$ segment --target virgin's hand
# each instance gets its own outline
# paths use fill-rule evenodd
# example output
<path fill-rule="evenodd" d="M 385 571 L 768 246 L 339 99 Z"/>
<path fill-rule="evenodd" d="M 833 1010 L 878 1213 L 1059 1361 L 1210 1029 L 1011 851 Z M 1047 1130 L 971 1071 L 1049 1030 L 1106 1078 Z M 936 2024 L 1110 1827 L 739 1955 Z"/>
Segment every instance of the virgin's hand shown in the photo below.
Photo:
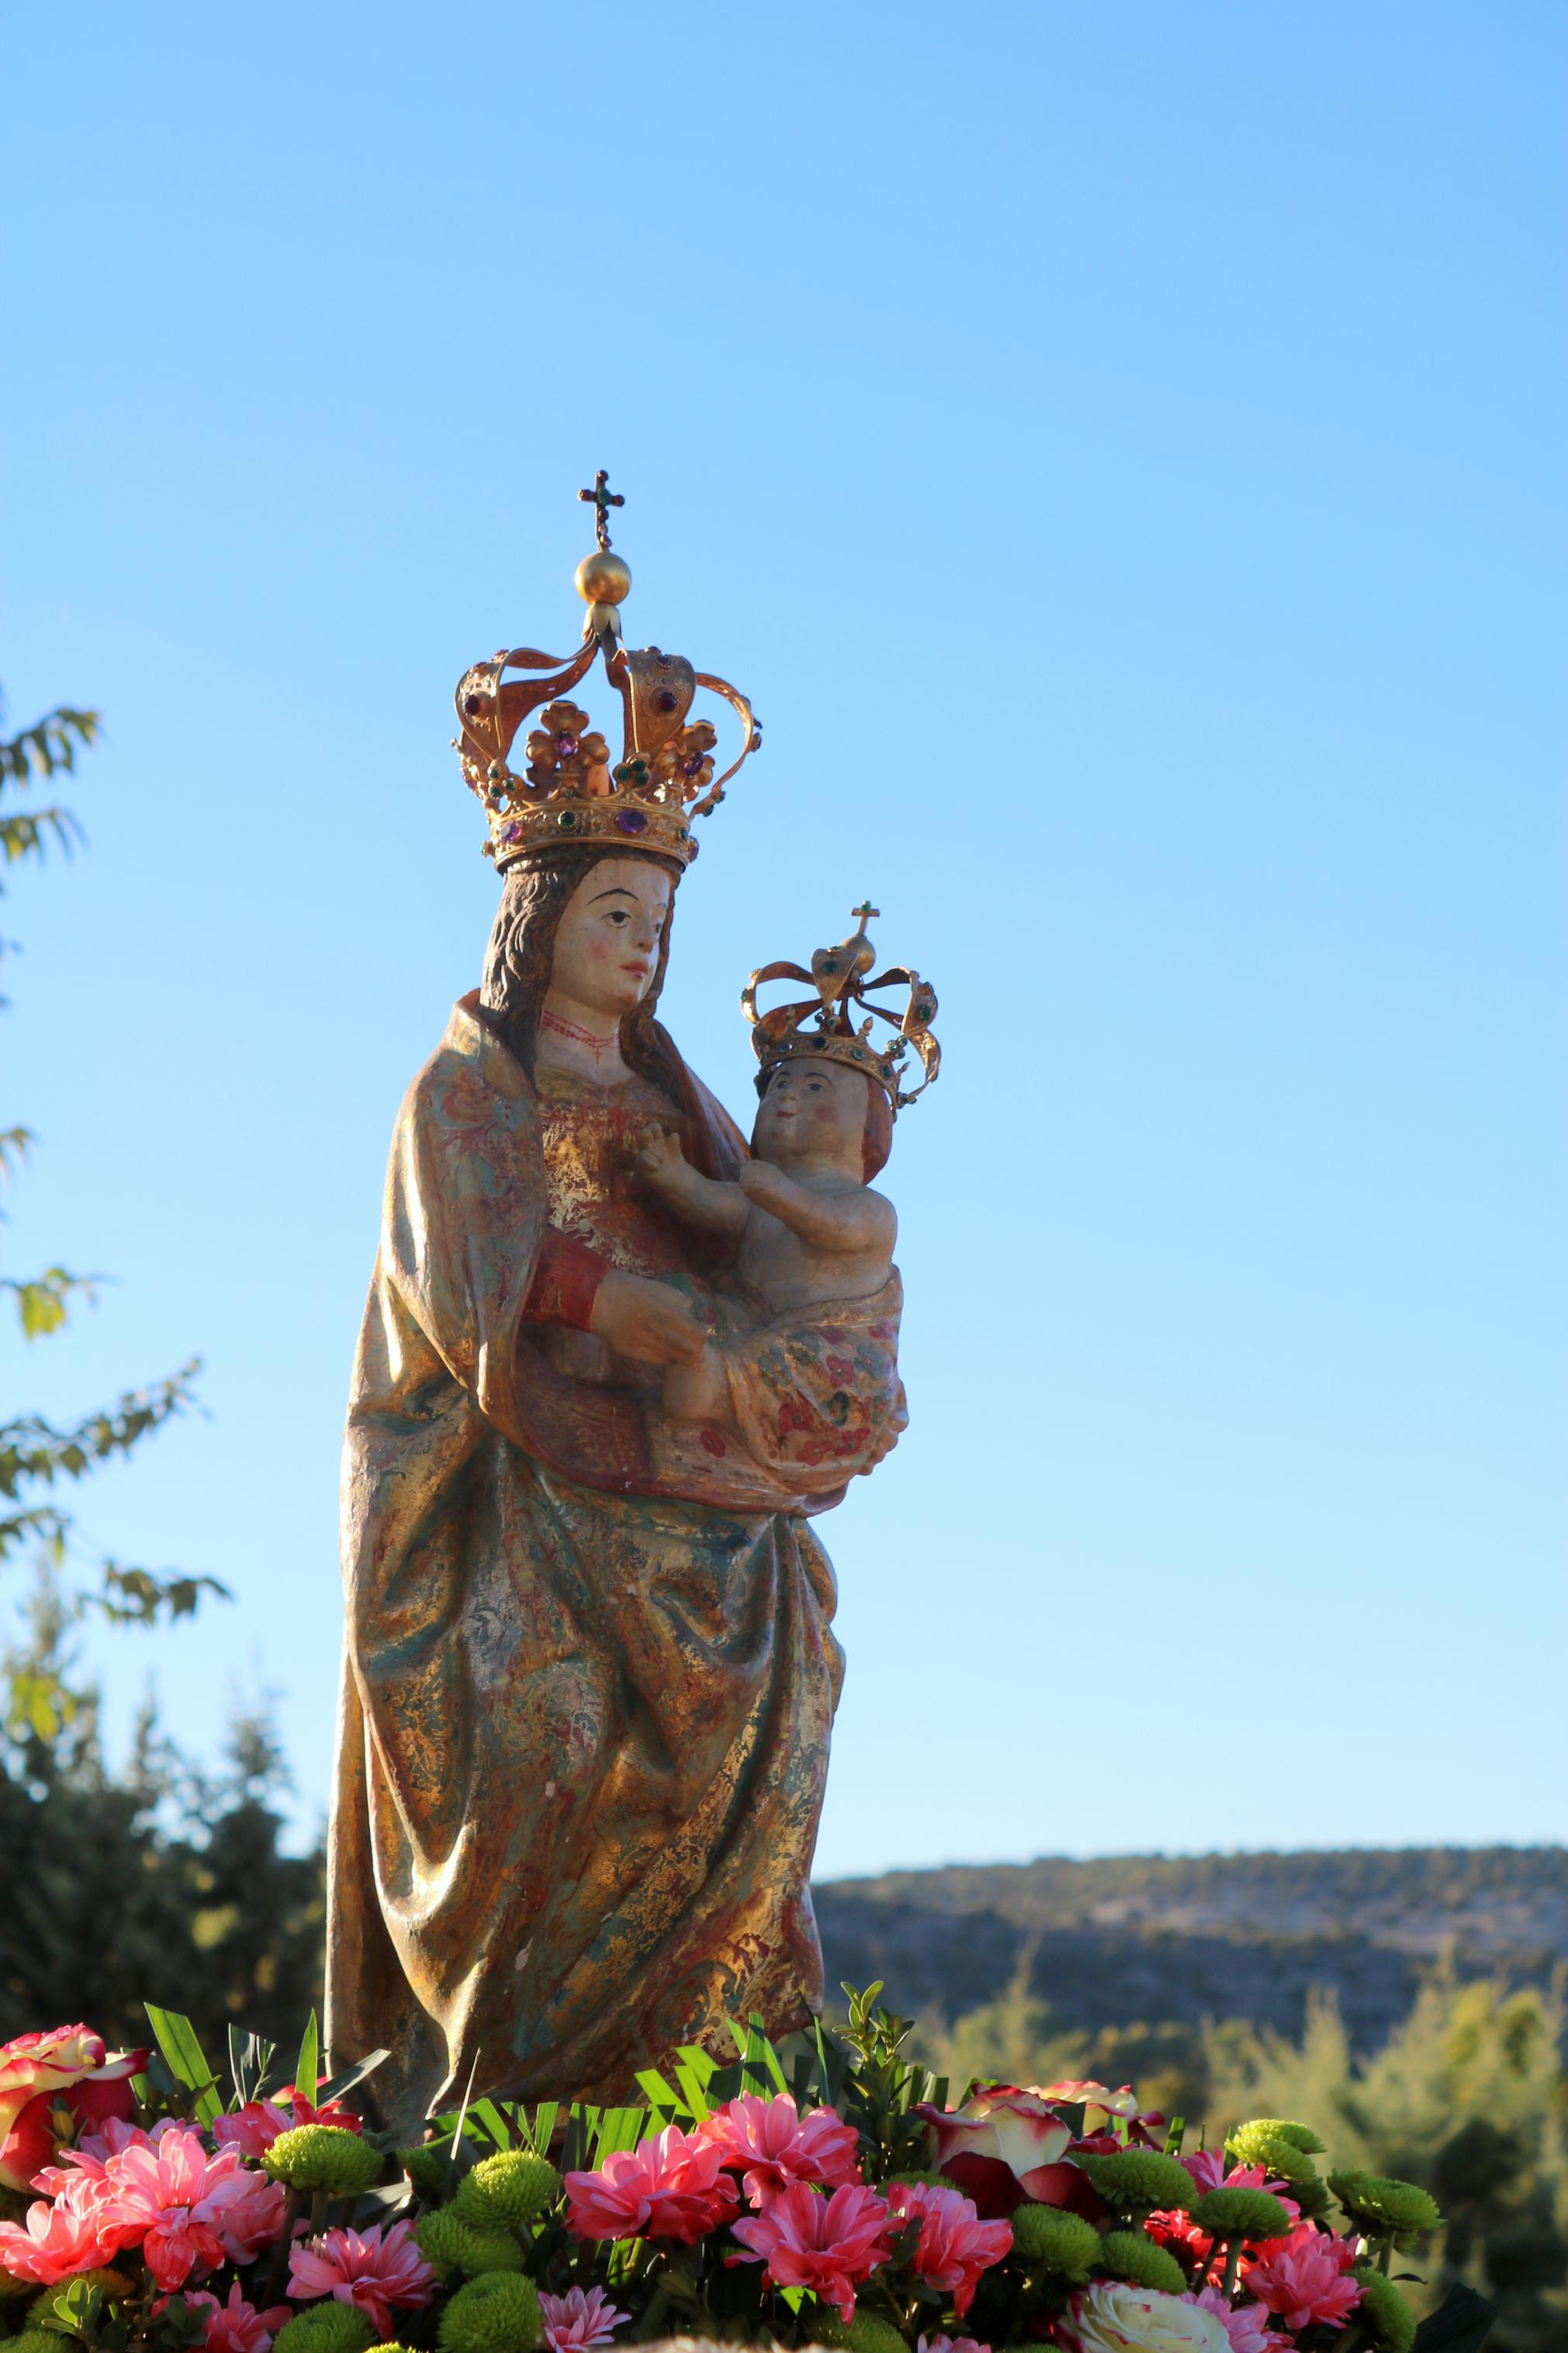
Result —
<path fill-rule="evenodd" d="M 695 1363 L 705 1346 L 706 1335 L 678 1293 L 664 1283 L 613 1269 L 601 1280 L 590 1314 L 590 1328 L 619 1354 L 634 1359 L 661 1365 Z"/>
<path fill-rule="evenodd" d="M 645 1176 L 654 1180 L 677 1175 L 686 1165 L 679 1132 L 667 1129 L 656 1123 L 650 1123 L 644 1131 L 635 1153 L 635 1165 Z"/>

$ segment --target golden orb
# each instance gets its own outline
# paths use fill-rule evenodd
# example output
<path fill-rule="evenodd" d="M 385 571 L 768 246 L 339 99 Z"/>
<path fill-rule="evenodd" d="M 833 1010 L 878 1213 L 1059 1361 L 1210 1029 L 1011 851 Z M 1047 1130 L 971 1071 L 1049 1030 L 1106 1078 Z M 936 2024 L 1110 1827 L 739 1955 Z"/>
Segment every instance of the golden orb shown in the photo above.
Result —
<path fill-rule="evenodd" d="M 597 550 L 579 563 L 574 577 L 577 592 L 587 604 L 618 605 L 628 594 L 632 584 L 629 568 L 622 557 L 611 550 Z"/>

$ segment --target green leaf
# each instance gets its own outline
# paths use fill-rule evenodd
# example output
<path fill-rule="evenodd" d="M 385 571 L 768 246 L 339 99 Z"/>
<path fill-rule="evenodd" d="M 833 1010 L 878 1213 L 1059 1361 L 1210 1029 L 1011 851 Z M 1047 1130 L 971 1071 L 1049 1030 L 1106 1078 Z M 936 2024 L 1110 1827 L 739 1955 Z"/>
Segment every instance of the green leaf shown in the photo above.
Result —
<path fill-rule="evenodd" d="M 391 2056 L 389 2049 L 382 2048 L 332 2076 L 321 2085 L 317 2105 L 324 2105 L 342 2097 L 363 2083 Z"/>
<path fill-rule="evenodd" d="M 717 2063 L 710 2054 L 698 2046 L 679 2046 L 676 2052 L 676 2078 L 693 2118 L 700 2122 L 710 2113 L 710 2087 L 717 2070 Z"/>
<path fill-rule="evenodd" d="M 1474 2290 L 1460 2283 L 1452 2287 L 1442 2304 L 1418 2325 L 1414 2342 L 1415 2353 L 1478 2353 L 1497 2318 L 1497 2308 Z"/>
<path fill-rule="evenodd" d="M 149 2003 L 144 2006 L 161 2052 L 177 2083 L 195 2094 L 193 2105 L 198 2122 L 209 2127 L 224 2107 L 214 2075 L 188 2018 Z"/>
<path fill-rule="evenodd" d="M 231 2077 L 238 2104 L 243 2105 L 259 2097 L 276 2047 L 271 2042 L 231 2024 L 226 2031 Z"/>
<path fill-rule="evenodd" d="M 60 2284 L 44 2294 L 28 2316 L 29 2325 L 39 2325 L 68 2337 L 87 2337 L 104 2300 L 101 2289 L 79 2277 Z"/>
<path fill-rule="evenodd" d="M 499 2108 L 489 2097 L 482 2097 L 470 2105 L 469 2116 L 489 2136 L 500 2151 L 510 2150 L 513 2145 L 513 2136 Z"/>
<path fill-rule="evenodd" d="M 319 2084 L 319 2036 L 316 2012 L 312 2008 L 302 2036 L 294 2078 L 295 2089 L 314 2105 Z"/>

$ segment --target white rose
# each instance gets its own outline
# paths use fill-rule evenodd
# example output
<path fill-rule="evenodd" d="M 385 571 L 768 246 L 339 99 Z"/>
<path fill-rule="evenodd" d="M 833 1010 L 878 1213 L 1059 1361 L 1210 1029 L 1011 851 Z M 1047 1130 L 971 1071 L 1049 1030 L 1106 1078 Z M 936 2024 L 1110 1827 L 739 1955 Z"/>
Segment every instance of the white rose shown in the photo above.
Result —
<path fill-rule="evenodd" d="M 1072 2300 L 1059 2330 L 1080 2353 L 1230 2353 L 1228 2334 L 1219 2316 L 1171 2295 L 1119 2283 L 1097 2282 Z"/>

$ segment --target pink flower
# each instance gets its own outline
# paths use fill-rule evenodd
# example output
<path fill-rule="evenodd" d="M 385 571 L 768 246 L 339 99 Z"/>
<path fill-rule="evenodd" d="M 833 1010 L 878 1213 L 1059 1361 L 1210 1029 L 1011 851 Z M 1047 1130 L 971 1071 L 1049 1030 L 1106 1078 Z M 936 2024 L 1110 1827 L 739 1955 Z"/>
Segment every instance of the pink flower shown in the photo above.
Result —
<path fill-rule="evenodd" d="M 1026 2199 L 1052 2204 L 1065 2204 L 1085 2179 L 1075 2168 L 1061 2162 L 1073 2137 L 1071 2127 L 1038 2094 L 1001 2085 L 977 2091 L 960 2110 L 947 2111 L 920 2103 L 910 2112 L 925 2120 L 931 2135 L 935 2166 L 973 2199 L 980 2214 L 1004 2217 Z"/>
<path fill-rule="evenodd" d="M 1210 2286 L 1196 2295 L 1185 2293 L 1180 2300 L 1215 2316 L 1229 2336 L 1231 2353 L 1281 2353 L 1290 2341 L 1282 2332 L 1268 2333 L 1269 2312 L 1255 2302 L 1233 2307 L 1220 2288 Z"/>
<path fill-rule="evenodd" d="M 800 2183 L 767 2197 L 761 2212 L 734 2222 L 733 2234 L 750 2253 L 730 2258 L 731 2262 L 763 2261 L 770 2280 L 779 2286 L 805 2286 L 837 2309 L 846 2325 L 854 2318 L 855 2286 L 890 2254 L 892 2223 L 887 2200 L 860 2185 L 840 2187 L 828 2198 Z"/>
<path fill-rule="evenodd" d="M 49 2285 L 100 2265 L 126 2242 L 126 2233 L 104 2228 L 101 2185 L 85 2171 L 61 2175 L 58 2194 L 29 2205 L 23 2224 L 0 2221 L 0 2267 L 12 2276 Z"/>
<path fill-rule="evenodd" d="M 769 2100 L 743 2094 L 712 2113 L 699 2127 L 698 2137 L 722 2148 L 724 2165 L 742 2170 L 743 2188 L 753 2208 L 761 2205 L 765 2192 L 781 2189 L 796 2181 L 835 2187 L 858 2184 L 858 2134 L 828 2107 L 818 2107 L 801 2119 L 793 2098 L 784 2094 Z"/>
<path fill-rule="evenodd" d="M 258 2246 L 280 2229 L 285 2202 L 279 2186 L 264 2182 L 245 2167 L 237 2150 L 225 2149 L 209 2158 L 198 2131 L 177 2126 L 121 2148 L 102 2163 L 101 2218 L 122 2232 L 120 2244 L 141 2243 L 143 2259 L 157 2285 L 167 2293 L 182 2288 L 192 2276 L 217 2267 L 225 2260 L 252 2260 Z"/>
<path fill-rule="evenodd" d="M 919 2221 L 920 2235 L 910 2261 L 911 2270 L 931 2284 L 953 2293 L 955 2315 L 961 2319 L 970 2306 L 979 2277 L 1011 2251 L 1013 2233 L 1006 2221 L 980 2221 L 974 2204 L 957 2191 L 931 2185 L 894 2183 L 886 2193 L 895 2225 Z"/>
<path fill-rule="evenodd" d="M 1267 2242 L 1244 2275 L 1248 2294 L 1296 2331 L 1313 2324 L 1340 2328 L 1361 2299 L 1362 2288 L 1350 2273 L 1355 2258 L 1352 2242 L 1301 2221 L 1286 2239 Z"/>
<path fill-rule="evenodd" d="M 245 2300 L 238 2282 L 232 2284 L 226 2303 L 221 2306 L 215 2295 L 204 2290 L 187 2291 L 185 2297 L 187 2307 L 208 2313 L 204 2333 L 205 2353 L 268 2353 L 275 2335 L 292 2315 L 288 2305 L 258 2310 Z"/>
<path fill-rule="evenodd" d="M 101 2036 L 79 2024 L 18 2037 L 0 2047 L 0 2187 L 18 2190 L 33 2187 L 38 2171 L 52 2160 L 63 2128 L 68 2135 L 73 2126 L 100 2124 L 111 2116 L 129 2118 L 134 2110 L 130 2079 L 148 2064 L 145 2049 L 108 2057 Z"/>
<path fill-rule="evenodd" d="M 646 2236 L 691 2243 L 708 2234 L 735 2210 L 739 2195 L 724 2171 L 724 2147 L 670 2127 L 640 2142 L 635 2150 L 614 2153 L 598 2170 L 569 2172 L 565 2178 L 569 2229 L 580 2238 L 605 2241 Z"/>
<path fill-rule="evenodd" d="M 399 2221 L 384 2232 L 381 2225 L 371 2225 L 362 2233 L 352 2229 L 335 2228 L 291 2253 L 289 2294 L 306 2300 L 327 2295 L 355 2307 L 370 2319 L 384 2341 L 392 2337 L 392 2307 L 409 2309 L 428 2306 L 435 2291 L 435 2274 L 417 2250 L 410 2223 Z"/>
<path fill-rule="evenodd" d="M 615 2328 L 631 2316 L 615 2306 L 603 2289 L 595 2286 L 584 2292 L 581 2287 L 572 2287 L 562 2297 L 542 2292 L 539 2298 L 545 2344 L 551 2353 L 594 2353 L 594 2349 L 610 2345 Z"/>
<path fill-rule="evenodd" d="M 353 2111 L 333 2101 L 319 2108 L 289 2084 L 275 2099 L 269 2098 L 249 2102 L 237 2111 L 218 2116 L 212 2125 L 214 2137 L 220 2146 L 237 2145 L 244 2155 L 254 2159 L 263 2157 L 282 2132 L 306 2125 L 322 2123 L 361 2134 L 363 2122 Z"/>
<path fill-rule="evenodd" d="M 966 2337 L 953 2338 L 943 2333 L 940 2332 L 929 2337 L 922 2335 L 918 2339 L 917 2353 L 991 2353 L 991 2348 L 976 2340 Z"/>

